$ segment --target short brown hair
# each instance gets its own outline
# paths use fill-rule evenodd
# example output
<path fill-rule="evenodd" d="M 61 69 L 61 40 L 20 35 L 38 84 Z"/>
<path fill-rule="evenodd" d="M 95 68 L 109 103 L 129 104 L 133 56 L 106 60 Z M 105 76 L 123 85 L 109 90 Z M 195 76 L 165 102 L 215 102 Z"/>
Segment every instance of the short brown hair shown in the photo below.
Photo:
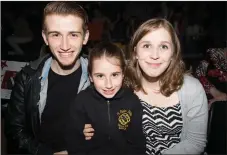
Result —
<path fill-rule="evenodd" d="M 88 16 L 86 11 L 78 4 L 74 2 L 70 1 L 65 2 L 59 1 L 54 1 L 56 2 L 52 2 L 48 3 L 44 9 L 43 16 L 43 23 L 42 27 L 45 32 L 46 30 L 45 20 L 48 15 L 50 15 L 54 14 L 67 16 L 68 15 L 73 15 L 79 17 L 83 20 L 83 31 L 86 32 L 88 28 Z"/>
<path fill-rule="evenodd" d="M 138 61 L 136 58 L 136 52 L 135 48 L 138 43 L 145 35 L 154 30 L 159 28 L 163 28 L 168 31 L 171 37 L 171 39 L 173 43 L 173 50 L 174 50 L 171 63 L 164 73 L 160 76 L 160 91 L 163 95 L 168 96 L 169 96 L 174 92 L 178 90 L 179 90 L 183 83 L 184 76 L 185 70 L 185 65 L 182 59 L 181 54 L 180 43 L 176 33 L 172 25 L 167 20 L 159 18 L 155 19 L 151 19 L 145 22 L 137 29 L 132 38 L 130 42 L 129 48 L 129 52 L 130 56 L 129 61 L 127 72 L 128 75 L 126 75 L 131 87 L 135 90 L 137 91 L 141 90 L 145 93 L 146 93 L 143 87 L 141 82 L 142 72 L 139 66 Z"/>

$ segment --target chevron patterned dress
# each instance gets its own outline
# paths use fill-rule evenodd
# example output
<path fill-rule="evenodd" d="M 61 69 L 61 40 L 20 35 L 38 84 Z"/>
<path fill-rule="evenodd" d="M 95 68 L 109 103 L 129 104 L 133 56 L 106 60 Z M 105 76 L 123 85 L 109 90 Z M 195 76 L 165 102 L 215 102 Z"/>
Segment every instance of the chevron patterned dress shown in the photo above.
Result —
<path fill-rule="evenodd" d="M 181 109 L 180 103 L 170 107 L 156 107 L 149 104 L 144 101 L 140 100 L 143 106 L 143 116 L 142 120 L 143 126 L 143 131 L 146 137 L 146 154 L 153 155 L 159 155 L 162 151 L 166 149 L 171 148 L 180 142 L 180 135 L 182 130 L 183 124 Z"/>

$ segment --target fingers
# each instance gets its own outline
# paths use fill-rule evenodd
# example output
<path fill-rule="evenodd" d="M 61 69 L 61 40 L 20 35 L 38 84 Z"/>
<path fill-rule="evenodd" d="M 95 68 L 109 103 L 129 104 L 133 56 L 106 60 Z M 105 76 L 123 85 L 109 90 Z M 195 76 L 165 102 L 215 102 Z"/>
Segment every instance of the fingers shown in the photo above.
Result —
<path fill-rule="evenodd" d="M 87 128 L 82 131 L 85 133 L 89 133 L 94 132 L 94 129 L 92 128 Z"/>
<path fill-rule="evenodd" d="M 89 132 L 91 133 L 86 133 L 84 132 L 85 137 L 91 137 L 95 134 L 93 133 Z"/>
<path fill-rule="evenodd" d="M 84 129 L 88 128 L 92 128 L 92 125 L 90 124 L 85 124 Z"/>
<path fill-rule="evenodd" d="M 92 124 L 85 124 L 83 132 L 85 137 L 85 140 L 90 140 L 94 135 L 94 130 L 91 125 Z"/>
<path fill-rule="evenodd" d="M 91 140 L 92 137 L 85 137 L 85 140 Z"/>
<path fill-rule="evenodd" d="M 93 129 L 91 124 L 85 124 L 83 132 L 86 133 L 94 132 L 94 129 Z"/>
<path fill-rule="evenodd" d="M 92 132 L 87 132 L 84 130 L 83 132 L 86 140 L 90 140 L 94 135 L 94 133 Z"/>

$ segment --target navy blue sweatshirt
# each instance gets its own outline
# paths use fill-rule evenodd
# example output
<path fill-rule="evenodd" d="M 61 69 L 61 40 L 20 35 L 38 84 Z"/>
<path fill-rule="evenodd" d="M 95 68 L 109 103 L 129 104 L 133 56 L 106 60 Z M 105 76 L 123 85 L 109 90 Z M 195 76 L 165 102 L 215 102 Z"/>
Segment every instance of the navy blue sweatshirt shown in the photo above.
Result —
<path fill-rule="evenodd" d="M 75 100 L 72 104 L 70 110 L 70 118 L 67 127 L 66 138 L 67 148 L 69 154 L 103 155 L 145 155 L 145 137 L 142 130 L 142 106 L 138 98 L 131 89 L 125 88 L 120 89 L 118 93 L 114 97 L 110 99 L 105 98 L 95 90 L 93 86 L 92 86 L 78 94 Z M 86 140 L 83 133 L 84 125 L 90 123 L 94 129 L 94 135 L 91 140 Z"/>

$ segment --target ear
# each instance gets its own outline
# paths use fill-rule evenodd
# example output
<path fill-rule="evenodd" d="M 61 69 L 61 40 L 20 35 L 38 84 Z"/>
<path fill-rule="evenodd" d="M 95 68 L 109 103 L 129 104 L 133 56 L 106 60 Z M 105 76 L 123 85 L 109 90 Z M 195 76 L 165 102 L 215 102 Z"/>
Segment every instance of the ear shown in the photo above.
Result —
<path fill-rule="evenodd" d="M 84 36 L 83 45 L 86 45 L 88 41 L 89 37 L 89 30 L 87 30 Z"/>
<path fill-rule="evenodd" d="M 48 43 L 46 33 L 45 34 L 44 30 L 42 30 L 42 36 L 44 41 L 47 46 L 48 46 Z"/>
<path fill-rule="evenodd" d="M 136 59 L 138 59 L 138 56 L 136 50 L 136 45 L 133 49 L 134 51 L 133 52 Z"/>
<path fill-rule="evenodd" d="M 133 52 L 137 51 L 136 50 L 136 45 L 133 49 L 134 51 Z"/>
<path fill-rule="evenodd" d="M 93 84 L 93 80 L 91 76 L 89 75 L 90 82 L 92 82 Z"/>

